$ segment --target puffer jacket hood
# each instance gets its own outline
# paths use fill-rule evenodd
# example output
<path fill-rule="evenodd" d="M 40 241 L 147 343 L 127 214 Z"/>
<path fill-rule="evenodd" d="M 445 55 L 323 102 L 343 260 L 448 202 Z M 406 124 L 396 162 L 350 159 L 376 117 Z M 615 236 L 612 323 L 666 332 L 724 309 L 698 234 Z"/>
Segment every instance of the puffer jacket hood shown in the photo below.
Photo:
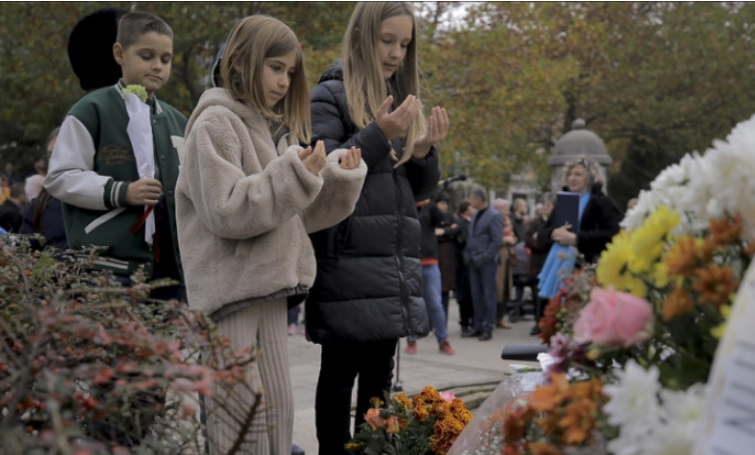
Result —
<path fill-rule="evenodd" d="M 343 59 L 338 59 L 327 68 L 320 78 L 318 84 L 328 81 L 332 80 L 343 81 Z"/>

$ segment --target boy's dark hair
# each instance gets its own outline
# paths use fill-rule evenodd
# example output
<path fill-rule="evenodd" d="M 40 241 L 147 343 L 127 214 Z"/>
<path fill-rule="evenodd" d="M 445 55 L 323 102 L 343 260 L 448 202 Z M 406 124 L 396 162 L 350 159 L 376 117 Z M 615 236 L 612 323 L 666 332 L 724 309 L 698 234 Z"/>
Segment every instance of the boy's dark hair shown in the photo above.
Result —
<path fill-rule="evenodd" d="M 126 14 L 119 21 L 117 37 L 117 42 L 125 49 L 135 43 L 144 34 L 151 32 L 155 32 L 159 34 L 165 35 L 173 40 L 173 32 L 169 25 L 159 17 L 150 13 L 135 12 Z"/>
<path fill-rule="evenodd" d="M 440 192 L 436 197 L 435 199 L 436 203 L 441 201 L 447 203 L 447 205 L 450 201 L 450 198 L 448 194 L 444 192 Z"/>

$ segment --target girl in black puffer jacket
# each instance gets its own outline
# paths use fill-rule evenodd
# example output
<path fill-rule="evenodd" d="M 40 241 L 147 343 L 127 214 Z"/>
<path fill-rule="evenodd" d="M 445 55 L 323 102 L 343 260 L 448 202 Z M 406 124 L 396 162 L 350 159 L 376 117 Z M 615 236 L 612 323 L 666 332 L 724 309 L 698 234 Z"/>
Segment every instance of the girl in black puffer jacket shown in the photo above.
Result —
<path fill-rule="evenodd" d="M 368 172 L 356 209 L 348 219 L 333 227 L 311 235 L 317 259 L 317 276 L 306 302 L 306 332 L 313 342 L 322 344 L 321 368 L 316 399 L 316 421 L 320 455 L 345 454 L 344 444 L 350 439 L 349 411 L 354 380 L 359 375 L 356 426 L 363 422 L 372 397 L 382 397 L 391 386 L 393 358 L 399 338 L 414 334 L 424 337 L 429 330 L 425 305 L 422 299 L 422 271 L 420 263 L 420 227 L 414 201 L 428 195 L 436 186 L 440 175 L 437 151 L 432 144 L 446 136 L 449 122 L 445 110 L 435 106 L 428 121 L 424 119 L 417 96 L 419 81 L 416 60 L 416 33 L 412 8 L 405 2 L 369 2 L 357 4 L 344 37 L 344 61 L 338 61 L 327 70 L 311 93 L 313 141 L 324 140 L 327 151 L 354 146 L 361 149 Z"/>

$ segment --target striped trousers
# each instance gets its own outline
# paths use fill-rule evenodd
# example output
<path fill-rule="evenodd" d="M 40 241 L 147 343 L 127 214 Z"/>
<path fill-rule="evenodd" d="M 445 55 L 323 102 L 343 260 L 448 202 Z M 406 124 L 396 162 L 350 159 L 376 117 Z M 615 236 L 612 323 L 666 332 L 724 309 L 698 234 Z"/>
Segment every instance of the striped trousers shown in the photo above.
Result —
<path fill-rule="evenodd" d="M 211 399 L 207 400 L 207 422 L 211 455 L 226 454 L 236 441 L 241 423 L 253 405 L 256 391 L 263 392 L 262 402 L 237 453 L 241 455 L 290 455 L 293 434 L 293 396 L 291 387 L 287 345 L 287 303 L 285 298 L 270 301 L 258 302 L 219 321 L 219 332 L 230 339 L 231 346 L 236 352 L 254 345 L 258 348 L 258 360 L 247 367 L 247 377 L 251 378 L 251 389 L 238 385 L 228 394 L 224 396 L 226 410 L 218 406 Z M 217 387 L 214 394 L 222 394 Z"/>

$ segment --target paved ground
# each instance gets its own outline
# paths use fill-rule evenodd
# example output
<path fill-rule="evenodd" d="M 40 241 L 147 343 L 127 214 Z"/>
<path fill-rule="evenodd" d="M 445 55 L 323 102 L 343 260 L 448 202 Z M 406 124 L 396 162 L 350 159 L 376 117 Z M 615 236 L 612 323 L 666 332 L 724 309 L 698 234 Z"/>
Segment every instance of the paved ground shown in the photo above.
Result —
<path fill-rule="evenodd" d="M 497 384 L 509 370 L 509 362 L 501 360 L 501 352 L 506 344 L 539 343 L 539 338 L 528 335 L 534 323 L 531 315 L 515 324 L 511 330 L 496 329 L 491 341 L 481 342 L 475 338 L 461 338 L 458 322 L 458 307 L 452 299 L 449 311 L 449 339 L 457 354 L 449 356 L 439 352 L 437 343 L 433 335 L 418 340 L 418 354 L 410 355 L 404 353 L 405 340 L 401 339 L 398 377 L 402 382 L 404 391 L 411 395 L 420 391 L 426 384 L 445 390 L 480 384 Z M 320 346 L 308 342 L 303 335 L 289 336 L 289 351 L 295 407 L 294 442 L 303 447 L 308 455 L 317 455 L 317 446 L 314 419 L 314 397 L 319 372 Z M 522 365 L 527 362 L 515 362 Z"/>

